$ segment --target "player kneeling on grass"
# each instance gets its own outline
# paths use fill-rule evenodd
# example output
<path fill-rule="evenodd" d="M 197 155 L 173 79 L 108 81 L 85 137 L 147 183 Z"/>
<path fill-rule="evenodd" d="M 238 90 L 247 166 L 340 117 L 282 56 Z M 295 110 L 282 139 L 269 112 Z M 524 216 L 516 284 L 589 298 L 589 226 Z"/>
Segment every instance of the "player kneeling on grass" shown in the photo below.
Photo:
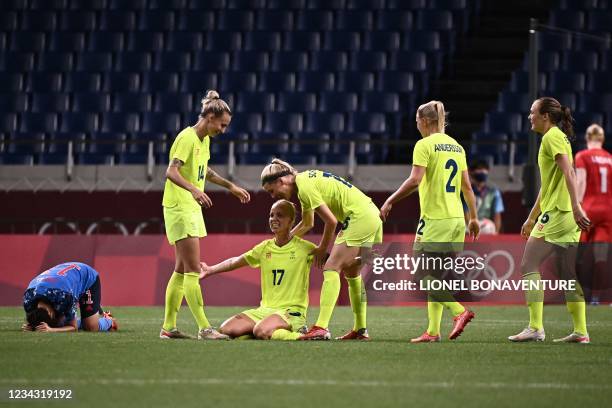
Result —
<path fill-rule="evenodd" d="M 101 299 L 101 286 L 98 272 L 84 263 L 72 262 L 57 265 L 40 274 L 32 280 L 25 291 L 23 301 L 27 322 L 21 327 L 25 331 L 54 332 L 71 332 L 76 331 L 80 328 L 86 331 L 117 331 L 117 323 L 109 312 L 103 312 L 100 305 Z M 76 314 L 77 304 L 80 309 L 80 322 L 77 321 Z"/>
<path fill-rule="evenodd" d="M 275 237 L 262 242 L 241 256 L 231 258 L 212 266 L 202 263 L 201 278 L 205 278 L 218 273 L 228 272 L 246 266 L 259 267 L 261 271 L 261 283 L 262 299 L 259 308 L 247 310 L 228 319 L 221 326 L 219 331 L 233 338 L 252 335 L 258 339 L 289 340 L 297 340 L 301 334 L 298 330 L 305 326 L 308 301 L 309 274 L 312 261 L 311 251 L 317 246 L 290 233 L 295 221 L 296 210 L 293 204 L 286 200 L 279 200 L 274 203 L 270 211 L 269 226 Z"/>

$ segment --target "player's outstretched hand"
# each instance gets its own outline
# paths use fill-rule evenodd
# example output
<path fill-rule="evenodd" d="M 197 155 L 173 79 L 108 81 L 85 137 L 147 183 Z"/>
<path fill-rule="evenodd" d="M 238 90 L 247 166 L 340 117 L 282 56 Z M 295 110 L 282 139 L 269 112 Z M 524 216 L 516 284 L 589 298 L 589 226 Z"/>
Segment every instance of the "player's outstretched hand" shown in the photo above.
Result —
<path fill-rule="evenodd" d="M 589 229 L 591 226 L 591 222 L 586 214 L 580 205 L 576 206 L 578 207 L 573 208 L 573 212 L 575 221 L 578 226 L 579 226 L 581 230 L 585 231 Z"/>
<path fill-rule="evenodd" d="M 385 222 L 388 216 L 388 215 L 392 208 L 392 204 L 388 202 L 385 202 L 381 208 L 380 211 L 380 217 L 384 223 Z"/>
<path fill-rule="evenodd" d="M 521 236 L 526 239 L 528 239 L 535 224 L 535 220 L 527 219 L 521 228 Z"/>
<path fill-rule="evenodd" d="M 473 218 L 469 220 L 468 226 L 468 230 L 469 236 L 471 236 L 474 241 L 478 239 L 480 232 L 480 226 L 478 220 L 474 218 Z"/>
<path fill-rule="evenodd" d="M 207 194 L 206 194 L 202 191 L 198 189 L 195 189 L 192 193 L 193 198 L 195 199 L 197 203 L 205 208 L 209 208 L 213 205 L 212 201 Z"/>
<path fill-rule="evenodd" d="M 204 262 L 200 262 L 200 271 L 199 278 L 200 280 L 206 278 L 208 275 L 209 277 L 209 266 Z"/>
<path fill-rule="evenodd" d="M 311 255 L 315 256 L 314 257 L 314 263 L 318 268 L 322 268 L 327 260 L 328 256 L 326 249 L 318 246 L 311 251 Z"/>
<path fill-rule="evenodd" d="M 35 331 L 40 332 L 49 332 L 53 331 L 52 329 L 47 323 L 43 322 L 36 326 Z"/>
<path fill-rule="evenodd" d="M 24 323 L 22 326 L 22 331 L 34 331 L 34 327 L 33 329 L 32 326 L 28 323 Z"/>
<path fill-rule="evenodd" d="M 233 195 L 239 199 L 242 204 L 247 204 L 250 200 L 250 195 L 248 191 L 234 184 L 232 184 L 229 189 L 229 190 Z"/>

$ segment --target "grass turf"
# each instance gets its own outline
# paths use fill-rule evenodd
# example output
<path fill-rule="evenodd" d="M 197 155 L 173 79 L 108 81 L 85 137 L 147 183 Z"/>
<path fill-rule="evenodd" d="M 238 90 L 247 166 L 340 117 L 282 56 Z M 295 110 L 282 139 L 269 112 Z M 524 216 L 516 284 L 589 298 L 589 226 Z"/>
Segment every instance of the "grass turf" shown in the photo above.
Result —
<path fill-rule="evenodd" d="M 521 330 L 526 325 L 526 307 L 499 307 L 475 306 L 476 318 L 458 340 L 431 344 L 408 344 L 407 339 L 421 334 L 426 326 L 426 308 L 396 308 L 370 307 L 368 318 L 372 342 L 295 342 L 235 341 L 225 342 L 163 341 L 158 338 L 163 312 L 159 307 L 137 308 L 125 307 L 112 309 L 120 325 L 120 332 L 95 334 L 89 333 L 63 334 L 23 333 L 19 331 L 23 316 L 21 308 L 0 308 L 0 402 L 7 402 L 7 389 L 73 389 L 73 406 L 177 406 L 295 406 L 300 405 L 329 406 L 478 406 L 515 407 L 525 404 L 541 406 L 605 406 L 612 398 L 612 309 L 606 306 L 590 307 L 587 312 L 592 345 L 555 344 L 550 340 L 571 332 L 570 318 L 564 306 L 547 306 L 544 313 L 547 341 L 543 343 L 510 344 L 505 337 Z M 333 334 L 340 335 L 352 325 L 351 309 L 343 307 L 335 311 L 331 328 Z M 215 325 L 243 308 L 208 307 L 207 315 Z M 184 307 L 179 315 L 179 327 L 195 335 L 196 329 L 188 309 Z M 442 330 L 447 334 L 451 327 L 451 319 L 445 311 Z M 22 401 L 18 406 L 41 405 Z M 313 308 L 310 312 L 311 321 L 318 313 Z"/>

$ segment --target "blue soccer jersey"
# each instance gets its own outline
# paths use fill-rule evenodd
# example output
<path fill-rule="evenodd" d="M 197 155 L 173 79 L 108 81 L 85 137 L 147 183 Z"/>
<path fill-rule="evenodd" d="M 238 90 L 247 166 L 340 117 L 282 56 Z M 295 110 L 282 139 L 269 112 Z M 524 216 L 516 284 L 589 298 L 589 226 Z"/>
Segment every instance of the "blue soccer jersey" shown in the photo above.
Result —
<path fill-rule="evenodd" d="M 64 316 L 67 323 L 75 318 L 79 297 L 85 293 L 95 282 L 98 277 L 98 273 L 92 268 L 84 263 L 74 262 L 70 262 L 55 266 L 42 273 L 33 279 L 29 284 L 24 296 L 24 308 L 27 313 L 36 307 L 37 301 L 42 298 L 48 301 L 60 316 Z"/>

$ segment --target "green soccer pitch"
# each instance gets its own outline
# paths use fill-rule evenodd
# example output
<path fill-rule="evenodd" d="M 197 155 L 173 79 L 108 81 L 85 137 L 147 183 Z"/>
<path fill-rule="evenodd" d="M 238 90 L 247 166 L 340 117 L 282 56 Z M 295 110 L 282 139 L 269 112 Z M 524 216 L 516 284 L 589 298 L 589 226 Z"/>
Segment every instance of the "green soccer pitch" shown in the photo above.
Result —
<path fill-rule="evenodd" d="M 73 400 L 60 406 L 109 407 L 114 406 L 146 407 L 157 406 L 184 407 L 271 407 L 401 406 L 428 407 L 451 406 L 515 407 L 519 406 L 590 407 L 608 406 L 612 400 L 612 308 L 607 306 L 589 307 L 587 314 L 592 345 L 556 344 L 551 340 L 571 332 L 570 318 L 564 306 L 546 306 L 544 312 L 547 340 L 543 343 L 510 344 L 505 338 L 520 331 L 527 323 L 527 307 L 499 307 L 475 306 L 476 317 L 458 340 L 431 344 L 409 344 L 407 340 L 421 334 L 427 325 L 425 307 L 371 307 L 367 310 L 371 342 L 281 342 L 248 340 L 215 342 L 160 340 L 158 336 L 163 314 L 161 307 L 136 308 L 126 307 L 111 309 L 119 323 L 120 332 L 64 334 L 25 333 L 20 331 L 23 314 L 21 308 L 0 308 L 0 408 L 7 399 L 9 389 L 71 389 Z M 331 329 L 333 335 L 341 335 L 352 323 L 351 309 L 344 307 L 334 311 Z M 242 308 L 207 307 L 207 315 L 216 326 Z M 179 327 L 193 334 L 197 331 L 188 309 L 184 306 L 179 315 Z M 443 323 L 443 336 L 451 329 L 451 319 L 446 311 Z M 13 406 L 46 406 L 46 403 L 21 401 Z M 317 315 L 317 309 L 310 309 L 310 321 Z"/>

